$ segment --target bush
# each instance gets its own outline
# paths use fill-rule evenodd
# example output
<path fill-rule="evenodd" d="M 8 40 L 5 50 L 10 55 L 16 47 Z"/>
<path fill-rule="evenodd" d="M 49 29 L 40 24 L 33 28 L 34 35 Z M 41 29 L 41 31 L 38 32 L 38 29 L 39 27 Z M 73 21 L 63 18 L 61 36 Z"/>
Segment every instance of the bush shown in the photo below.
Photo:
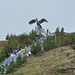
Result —
<path fill-rule="evenodd" d="M 0 66 L 0 73 L 3 74 L 4 74 L 4 70 L 5 72 L 4 67 L 2 64 L 2 69 Z"/>
<path fill-rule="evenodd" d="M 32 46 L 32 48 L 31 53 L 35 55 L 39 53 L 40 50 L 41 52 L 41 45 L 37 43 L 37 44 Z"/>
<path fill-rule="evenodd" d="M 48 51 L 52 49 L 56 48 L 55 40 L 55 36 L 48 36 L 47 39 L 44 40 L 43 46 L 45 51 Z"/>
<path fill-rule="evenodd" d="M 5 73 L 10 73 L 14 71 L 16 66 L 15 67 L 15 62 L 12 60 L 9 65 L 7 69 L 7 72 Z"/>
<path fill-rule="evenodd" d="M 75 50 L 75 45 L 74 45 L 72 46 L 70 47 Z"/>
<path fill-rule="evenodd" d="M 68 53 L 67 51 L 66 56 L 68 56 L 69 58 L 70 54 L 69 51 Z"/>
<path fill-rule="evenodd" d="M 16 63 L 16 68 L 17 68 L 21 65 L 25 63 L 27 61 L 27 57 L 23 57 L 21 58 L 20 54 L 17 58 Z"/>
<path fill-rule="evenodd" d="M 26 56 L 25 58 L 24 56 L 21 60 L 22 63 L 24 64 L 27 60 Z"/>
<path fill-rule="evenodd" d="M 16 66 L 18 69 L 18 66 L 22 64 L 21 59 L 21 55 L 19 55 L 16 60 Z"/>
<path fill-rule="evenodd" d="M 59 68 L 58 73 L 62 73 L 62 70 L 60 69 Z"/>
<path fill-rule="evenodd" d="M 21 64 L 22 66 L 22 62 L 23 64 L 28 60 L 26 59 L 28 58 L 24 57 L 21 58 L 20 54 L 17 58 L 16 62 L 15 62 L 12 60 L 9 65 L 8 67 L 7 65 L 7 72 L 5 73 L 10 73 L 16 71 L 16 67 L 17 69 Z M 4 72 L 4 71 L 3 70 L 3 72 Z"/>

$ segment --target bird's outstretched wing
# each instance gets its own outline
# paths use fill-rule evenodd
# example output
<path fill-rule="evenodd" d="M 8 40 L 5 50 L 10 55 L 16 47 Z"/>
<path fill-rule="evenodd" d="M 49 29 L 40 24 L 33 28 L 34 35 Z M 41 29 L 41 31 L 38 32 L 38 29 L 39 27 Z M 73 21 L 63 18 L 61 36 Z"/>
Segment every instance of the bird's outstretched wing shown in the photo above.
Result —
<path fill-rule="evenodd" d="M 43 18 L 43 19 L 40 20 L 39 23 L 48 22 L 47 20 Z"/>
<path fill-rule="evenodd" d="M 36 22 L 36 20 L 34 19 L 30 21 L 29 20 L 29 24 L 32 24 Z"/>

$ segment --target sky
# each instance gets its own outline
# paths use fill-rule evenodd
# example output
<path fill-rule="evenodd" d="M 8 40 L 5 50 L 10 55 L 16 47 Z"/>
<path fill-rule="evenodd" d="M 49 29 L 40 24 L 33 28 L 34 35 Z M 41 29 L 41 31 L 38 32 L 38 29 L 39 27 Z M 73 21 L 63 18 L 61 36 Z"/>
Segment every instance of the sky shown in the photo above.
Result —
<path fill-rule="evenodd" d="M 56 28 L 59 27 L 61 31 L 62 26 L 63 27 L 65 32 L 70 32 L 68 33 L 75 32 L 75 0 L 0 0 L 0 40 L 5 40 L 7 34 L 12 34 L 10 33 L 18 35 L 25 33 L 23 32 L 29 32 L 33 29 L 35 29 L 36 24 L 30 25 L 27 23 L 31 20 L 37 18 L 40 20 L 40 19 L 44 18 L 48 20 L 48 23 L 43 23 L 42 26 L 45 30 L 49 29 L 50 32 L 55 32 Z"/>

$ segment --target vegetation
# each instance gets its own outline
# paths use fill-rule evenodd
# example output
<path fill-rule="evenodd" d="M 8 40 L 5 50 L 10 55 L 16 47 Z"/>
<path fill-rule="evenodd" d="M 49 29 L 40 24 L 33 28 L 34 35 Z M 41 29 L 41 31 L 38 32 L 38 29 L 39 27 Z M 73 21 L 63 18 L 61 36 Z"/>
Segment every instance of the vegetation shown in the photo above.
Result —
<path fill-rule="evenodd" d="M 0 66 L 0 70 L 1 74 L 4 74 L 5 71 L 7 73 L 6 74 L 16 71 L 14 70 L 23 64 L 28 60 L 26 59 L 28 58 L 24 57 L 21 58 L 20 54 L 17 58 L 16 63 L 13 59 L 8 66 L 7 63 L 4 67 L 2 64 L 2 69 Z M 5 69 L 4 70 L 4 68 L 5 68 Z M 6 71 L 5 70 L 6 68 Z"/>
<path fill-rule="evenodd" d="M 0 41 L 0 63 L 6 56 L 4 51 L 4 47 L 7 45 L 8 41 Z"/>
<path fill-rule="evenodd" d="M 0 51 L 0 62 L 9 56 L 8 53 L 12 53 L 13 51 L 11 50 L 18 50 L 16 49 L 21 50 L 19 49 L 26 47 L 24 46 L 29 44 L 29 36 L 25 34 L 22 34 L 18 36 L 16 35 L 11 35 L 13 34 L 9 35 L 7 33 L 6 40 L 8 40 L 8 43 L 2 48 L 0 47 L 1 48 Z M 1 51 L 1 49 L 2 49 L 2 50 Z"/>
<path fill-rule="evenodd" d="M 0 66 L 0 73 L 3 74 L 5 70 L 4 71 L 4 66 L 2 64 L 2 69 Z"/>
<path fill-rule="evenodd" d="M 58 50 L 56 48 L 60 49 L 58 47 L 70 45 L 71 48 L 74 49 L 75 49 L 75 33 L 71 33 L 67 34 L 64 33 L 64 28 L 61 28 L 60 32 L 58 27 L 57 29 L 56 27 L 55 35 L 50 35 L 49 31 L 47 29 L 47 37 L 48 38 L 44 39 L 42 46 L 43 45 L 44 52 L 45 51 L 47 51 L 52 50 L 50 51 L 51 53 L 48 54 L 47 52 L 48 55 L 45 56 L 48 56 L 50 54 L 51 56 L 52 54 L 52 57 L 50 56 L 46 58 L 47 59 L 45 60 L 44 56 L 45 58 L 44 54 L 39 60 L 38 56 L 37 58 L 34 57 L 36 61 L 40 60 L 38 61 L 43 60 L 41 61 L 42 63 L 38 66 L 40 67 L 36 66 L 40 69 L 42 69 L 41 67 L 45 68 L 40 72 L 39 70 L 37 74 L 39 75 L 41 72 L 41 74 L 45 74 L 46 70 L 48 74 L 49 73 L 57 73 L 57 68 L 59 68 L 57 67 L 62 68 L 60 67 L 61 66 L 64 67 L 65 67 L 65 64 L 68 63 L 67 65 L 71 62 L 73 64 L 74 64 L 74 63 L 73 59 L 72 62 L 71 60 L 69 61 L 70 58 L 73 58 L 72 54 L 74 53 L 71 53 L 72 49 L 71 51 L 67 50 L 64 51 L 64 49 Z M 27 46 L 33 42 L 34 41 L 36 41 L 36 45 L 32 45 L 32 51 L 31 51 L 33 55 L 37 55 L 41 50 L 42 47 L 40 41 L 38 44 L 38 40 L 35 39 L 35 36 L 43 36 L 42 34 L 38 35 L 36 33 L 33 29 L 29 35 L 23 34 L 16 36 L 18 35 L 11 35 L 13 34 L 9 35 L 7 33 L 6 40 L 8 40 L 8 42 L 4 47 L 0 47 L 0 49 L 3 49 L 1 50 L 0 51 L 0 62 L 5 59 L 5 58 L 9 56 L 8 53 L 9 53 L 13 52 L 11 51 L 16 49 L 18 50 L 25 47 L 26 46 Z M 15 71 L 15 68 L 17 68 L 21 65 L 25 63 L 27 61 L 26 57 L 21 58 L 21 56 L 20 56 L 18 57 L 17 58 L 16 63 L 13 61 L 11 62 L 7 69 L 7 73 L 10 73 Z M 1 72 L 3 73 L 4 71 L 4 67 L 3 67 Z M 35 62 L 34 65 L 30 67 L 34 67 L 32 68 L 34 69 L 35 67 L 34 68 L 35 64 Z M 32 74 L 36 75 L 36 73 L 32 73 L 31 75 L 34 75 Z M 62 61 L 62 63 L 60 63 L 58 62 Z M 52 63 L 53 65 L 51 68 L 51 65 Z M 63 61 L 64 60 L 66 61 L 66 63 Z M 64 55 L 62 58 L 62 54 Z M 65 57 L 68 59 L 64 59 Z M 33 70 L 31 70 L 31 68 L 30 69 L 32 72 Z M 47 60 L 50 59 L 48 60 L 50 61 L 46 61 Z M 36 62 L 34 60 L 32 61 Z M 48 67 L 49 65 L 50 67 L 50 68 Z M 27 72 L 26 72 L 26 73 L 30 74 Z M 62 59 L 60 59 L 61 57 Z M 59 59 L 60 61 L 58 61 Z M 55 63 L 54 65 L 53 63 Z M 57 64 L 58 64 L 57 66 L 56 64 Z M 43 65 L 45 66 L 42 66 Z M 60 66 L 59 66 L 58 65 L 60 65 Z"/>
<path fill-rule="evenodd" d="M 37 44 L 32 46 L 32 48 L 31 53 L 35 55 L 39 53 L 41 50 L 41 46 L 38 42 Z"/>
<path fill-rule="evenodd" d="M 59 28 L 57 28 L 55 33 L 56 34 L 52 36 L 52 35 L 46 37 L 48 38 L 44 40 L 43 46 L 45 51 L 46 51 L 59 47 L 69 45 L 71 45 L 72 48 L 75 49 L 75 33 L 71 33 L 66 35 L 64 32 L 64 28 L 61 28 L 61 31 L 59 31 Z M 47 30 L 47 32 L 48 32 L 48 31 Z"/>
<path fill-rule="evenodd" d="M 10 73 L 14 71 L 15 71 L 15 69 L 16 65 L 14 61 L 12 60 L 7 68 L 7 69 L 6 73 Z"/>
<path fill-rule="evenodd" d="M 53 49 L 49 51 L 47 51 L 43 53 L 39 56 L 32 56 L 28 58 L 27 57 L 27 62 L 24 64 L 25 65 L 19 68 L 18 69 L 15 73 L 14 71 L 14 74 L 21 73 L 24 75 L 69 75 L 67 74 L 69 73 L 63 73 L 65 74 L 61 73 L 58 73 L 58 69 L 64 69 L 68 67 L 74 67 L 75 65 L 75 50 L 74 50 L 68 45 L 66 46 L 61 47 L 54 49 Z M 65 55 L 68 53 L 69 53 L 69 56 Z M 75 75 L 73 74 L 69 74 L 70 75 Z M 11 74 L 13 73 L 9 74 L 9 75 L 13 75 Z"/>
<path fill-rule="evenodd" d="M 4 50 L 4 46 L 0 46 L 0 61 L 1 63 L 2 59 L 3 61 L 6 56 Z"/>
<path fill-rule="evenodd" d="M 55 36 L 48 36 L 47 39 L 44 40 L 43 46 L 45 51 L 46 51 L 56 48 L 55 40 Z"/>
<path fill-rule="evenodd" d="M 24 47 L 29 45 L 30 42 L 30 45 L 33 40 L 35 41 L 35 36 L 40 36 L 38 35 L 37 35 L 35 31 L 33 29 L 29 35 L 25 34 L 23 34 L 16 36 L 18 35 L 14 35 L 10 34 L 12 35 L 7 34 L 6 39 L 8 42 L 6 45 L 5 44 L 4 42 L 5 47 L 4 45 L 4 47 L 0 49 L 0 62 L 9 56 L 8 53 L 12 53 L 12 50 L 20 49 L 19 50 L 22 48 L 24 48 Z M 2 50 L 1 51 L 1 49 L 2 49 Z"/>
<path fill-rule="evenodd" d="M 71 48 L 75 50 L 75 45 L 71 45 Z"/>
<path fill-rule="evenodd" d="M 17 68 L 21 65 L 25 63 L 27 60 L 27 58 L 25 57 L 21 57 L 20 54 L 17 58 L 16 63 L 16 68 Z"/>
<path fill-rule="evenodd" d="M 29 37 L 31 41 L 36 40 L 35 37 L 36 36 L 40 36 L 37 34 L 36 33 L 33 29 L 30 33 Z"/>

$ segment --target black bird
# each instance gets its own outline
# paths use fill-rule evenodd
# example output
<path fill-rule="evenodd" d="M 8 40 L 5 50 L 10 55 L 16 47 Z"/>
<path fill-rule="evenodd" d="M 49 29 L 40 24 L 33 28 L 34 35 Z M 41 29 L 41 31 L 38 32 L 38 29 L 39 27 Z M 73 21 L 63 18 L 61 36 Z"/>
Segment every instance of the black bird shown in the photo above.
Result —
<path fill-rule="evenodd" d="M 40 24 L 44 22 L 49 22 L 47 20 L 43 18 L 44 19 L 38 20 L 37 18 L 35 19 L 34 19 L 30 21 L 29 20 L 29 24 L 32 24 L 36 22 L 37 26 L 41 27 L 39 28 L 42 29 L 42 26 Z"/>

